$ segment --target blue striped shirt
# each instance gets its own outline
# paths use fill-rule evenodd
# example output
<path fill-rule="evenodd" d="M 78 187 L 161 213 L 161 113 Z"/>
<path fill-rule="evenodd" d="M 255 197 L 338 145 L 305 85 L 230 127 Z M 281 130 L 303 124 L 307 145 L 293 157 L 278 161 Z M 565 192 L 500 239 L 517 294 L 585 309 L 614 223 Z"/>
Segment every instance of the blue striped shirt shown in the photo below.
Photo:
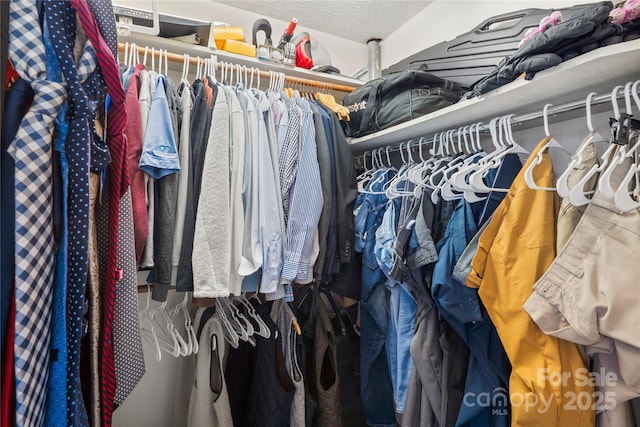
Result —
<path fill-rule="evenodd" d="M 282 272 L 282 278 L 288 280 L 304 280 L 308 278 L 310 266 L 310 260 L 313 247 L 313 243 L 322 209 L 323 201 L 319 167 L 317 159 L 317 152 L 312 111 L 307 101 L 296 97 L 295 102 L 302 112 L 301 123 L 301 147 L 297 170 L 291 193 L 291 200 L 286 231 L 285 250 L 285 257 Z"/>

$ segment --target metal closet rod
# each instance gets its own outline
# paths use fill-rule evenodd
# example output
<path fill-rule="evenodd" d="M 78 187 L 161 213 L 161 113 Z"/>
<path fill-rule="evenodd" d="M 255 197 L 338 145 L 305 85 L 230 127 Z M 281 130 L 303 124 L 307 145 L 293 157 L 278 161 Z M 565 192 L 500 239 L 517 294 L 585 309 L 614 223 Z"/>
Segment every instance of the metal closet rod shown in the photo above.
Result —
<path fill-rule="evenodd" d="M 555 106 L 548 107 L 547 116 L 560 114 L 586 107 L 586 99 L 587 98 Z M 543 118 L 544 114 L 542 110 L 515 116 L 510 120 L 511 124 L 521 124 L 526 122 Z M 611 93 L 607 93 L 594 96 L 591 100 L 591 106 L 599 105 L 611 101 Z M 401 150 L 400 145 L 388 148 L 383 147 L 364 151 L 367 153 L 374 153 L 381 149 L 385 153 L 392 153 Z M 435 137 L 431 138 L 423 138 L 410 145 L 411 150 L 422 144 L 434 143 Z M 488 123 L 479 127 L 479 132 L 484 132 L 489 131 L 490 127 Z M 616 94 L 616 100 L 624 98 L 624 90 L 618 90 Z M 459 128 L 445 130 L 441 132 L 434 132 L 434 135 L 439 135 L 453 130 L 455 133 Z M 406 143 L 402 142 L 402 150 L 407 150 Z M 362 153 L 358 158 L 363 158 L 364 154 Z M 475 134 L 476 129 L 472 130 Z M 411 143 L 412 139 L 407 142 Z M 468 127 L 469 125 L 461 127 Z"/>
<path fill-rule="evenodd" d="M 301 85 L 330 90 L 344 92 L 351 92 L 355 89 L 354 87 L 342 85 L 295 77 L 285 75 L 285 82 L 286 82 L 296 85 Z M 170 52 L 167 52 L 167 57 L 169 61 L 183 63 L 184 61 L 184 55 Z M 159 58 L 161 49 L 156 49 L 153 51 L 149 48 L 138 46 L 137 47 L 138 52 L 142 55 L 144 54 L 146 49 L 148 55 L 154 54 L 155 57 Z M 262 71 L 256 68 L 256 72 L 263 78 L 269 79 L 272 76 L 266 71 Z M 197 66 L 197 60 L 198 56 L 192 57 L 190 55 L 189 63 Z M 125 52 L 125 43 L 118 43 L 118 48 L 119 52 Z M 221 70 L 223 66 L 221 62 L 216 62 L 217 68 Z M 211 55 L 215 55 L 215 51 L 212 51 Z M 283 72 L 278 71 L 278 73 L 287 74 Z M 199 57 L 202 59 L 209 59 L 207 58 Z M 131 47 L 130 43 L 129 50 Z M 230 62 L 224 61 L 226 63 Z"/>

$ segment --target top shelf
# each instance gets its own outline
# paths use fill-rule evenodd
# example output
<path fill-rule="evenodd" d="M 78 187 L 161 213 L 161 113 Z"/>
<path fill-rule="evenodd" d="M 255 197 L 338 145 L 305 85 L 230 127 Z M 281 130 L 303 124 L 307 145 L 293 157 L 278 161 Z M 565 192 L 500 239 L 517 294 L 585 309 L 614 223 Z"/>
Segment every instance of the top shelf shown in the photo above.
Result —
<path fill-rule="evenodd" d="M 156 49 L 164 49 L 170 52 L 182 54 L 188 54 L 193 57 L 199 56 L 203 58 L 208 58 L 212 55 L 216 56 L 218 61 L 224 61 L 239 65 L 250 67 L 256 67 L 263 71 L 268 71 L 283 72 L 288 76 L 345 86 L 359 87 L 366 82 L 340 75 L 335 75 L 311 71 L 303 68 L 286 66 L 259 60 L 256 58 L 236 54 L 216 49 L 211 49 L 205 46 L 197 45 L 193 45 L 165 38 L 133 33 L 129 36 L 120 36 L 118 41 L 124 43 L 135 43 L 139 46 L 148 46 Z"/>
<path fill-rule="evenodd" d="M 537 73 L 532 81 L 518 80 L 488 93 L 479 98 L 468 99 L 434 112 L 363 137 L 347 139 L 353 152 L 358 152 L 396 144 L 425 136 L 430 136 L 434 133 L 482 121 L 486 123 L 492 118 L 507 114 L 520 114 L 542 109 L 546 103 L 560 104 L 576 100 L 587 96 L 589 92 L 603 93 L 610 90 L 616 85 L 640 78 L 640 40 L 634 40 L 597 49 L 572 59 L 552 68 Z"/>

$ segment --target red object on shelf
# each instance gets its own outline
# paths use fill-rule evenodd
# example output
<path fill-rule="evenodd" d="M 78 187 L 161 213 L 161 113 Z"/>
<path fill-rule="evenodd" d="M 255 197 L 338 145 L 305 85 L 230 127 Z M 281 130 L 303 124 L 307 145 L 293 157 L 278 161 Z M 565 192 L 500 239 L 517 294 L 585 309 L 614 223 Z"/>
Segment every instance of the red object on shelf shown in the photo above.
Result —
<path fill-rule="evenodd" d="M 296 44 L 296 66 L 301 68 L 310 69 L 314 66 L 313 59 L 311 55 L 311 51 L 310 38 L 307 34 Z"/>

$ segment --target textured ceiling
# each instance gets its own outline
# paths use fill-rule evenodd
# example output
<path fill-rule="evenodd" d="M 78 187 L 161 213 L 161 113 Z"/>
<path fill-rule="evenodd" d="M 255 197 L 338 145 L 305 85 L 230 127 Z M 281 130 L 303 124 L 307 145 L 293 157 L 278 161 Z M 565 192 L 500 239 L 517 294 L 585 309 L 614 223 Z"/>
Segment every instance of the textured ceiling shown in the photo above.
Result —
<path fill-rule="evenodd" d="M 430 3 L 430 1 L 418 0 L 407 1 L 395 0 L 258 0 L 251 1 L 239 0 L 230 0 L 222 1 L 218 2 L 262 15 L 266 18 L 272 18 L 288 21 L 293 17 L 297 18 L 300 25 L 343 38 L 363 43 L 372 38 L 384 39 Z"/>

